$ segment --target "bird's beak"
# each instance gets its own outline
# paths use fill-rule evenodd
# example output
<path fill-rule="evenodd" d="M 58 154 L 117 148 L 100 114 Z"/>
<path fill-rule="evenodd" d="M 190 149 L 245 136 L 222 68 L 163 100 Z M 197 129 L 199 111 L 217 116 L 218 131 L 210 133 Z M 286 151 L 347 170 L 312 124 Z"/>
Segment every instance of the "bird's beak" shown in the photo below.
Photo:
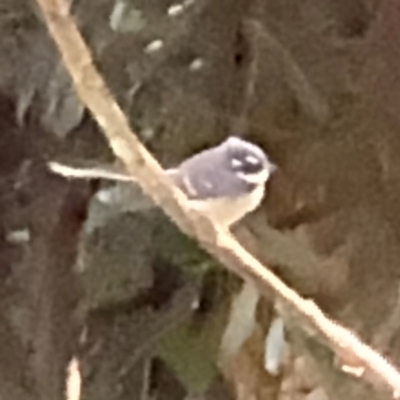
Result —
<path fill-rule="evenodd" d="M 276 164 L 270 163 L 269 169 L 271 174 L 277 171 L 278 170 L 278 166 Z"/>

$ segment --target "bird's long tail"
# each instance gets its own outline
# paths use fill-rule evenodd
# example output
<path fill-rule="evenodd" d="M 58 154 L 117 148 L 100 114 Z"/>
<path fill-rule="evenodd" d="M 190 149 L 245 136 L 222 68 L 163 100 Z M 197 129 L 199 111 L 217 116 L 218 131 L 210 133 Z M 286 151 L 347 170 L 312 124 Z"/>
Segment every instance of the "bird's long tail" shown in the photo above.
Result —
<path fill-rule="evenodd" d="M 80 179 L 102 179 L 115 181 L 134 182 L 136 181 L 136 179 L 123 171 L 119 168 L 115 166 L 111 165 L 98 166 L 90 167 L 76 167 L 68 165 L 53 161 L 48 163 L 48 166 L 51 171 L 57 174 L 67 178 Z"/>

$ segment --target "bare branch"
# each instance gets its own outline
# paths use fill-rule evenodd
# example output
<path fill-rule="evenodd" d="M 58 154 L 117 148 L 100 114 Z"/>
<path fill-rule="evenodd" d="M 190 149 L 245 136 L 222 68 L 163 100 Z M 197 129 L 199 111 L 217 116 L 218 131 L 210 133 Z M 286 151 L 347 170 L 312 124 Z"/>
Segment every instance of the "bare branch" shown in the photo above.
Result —
<path fill-rule="evenodd" d="M 392 395 L 400 396 L 400 373 L 381 355 L 358 339 L 353 333 L 326 317 L 315 304 L 302 298 L 285 284 L 241 246 L 230 233 L 215 225 L 203 215 L 190 209 L 187 201 L 182 193 L 175 189 L 160 166 L 132 132 L 122 111 L 116 103 L 94 65 L 90 53 L 69 13 L 67 0 L 37 0 L 42 10 L 49 29 L 59 49 L 66 67 L 70 73 L 79 96 L 103 130 L 115 154 L 123 163 L 130 174 L 134 177 L 145 193 L 149 195 L 185 233 L 197 239 L 202 246 L 228 268 L 232 270 L 245 279 L 253 280 L 263 293 L 273 294 L 290 314 L 301 326 L 306 333 L 311 333 L 324 342 L 344 361 L 363 373 L 359 374 L 365 381 L 380 384 L 390 390 Z"/>

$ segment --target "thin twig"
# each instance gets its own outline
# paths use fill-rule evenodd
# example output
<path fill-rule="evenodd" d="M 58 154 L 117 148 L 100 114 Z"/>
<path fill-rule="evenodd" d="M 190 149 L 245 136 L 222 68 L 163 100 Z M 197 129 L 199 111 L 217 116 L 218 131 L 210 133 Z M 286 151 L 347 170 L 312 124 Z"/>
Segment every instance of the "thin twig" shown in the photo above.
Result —
<path fill-rule="evenodd" d="M 330 114 L 330 109 L 329 105 L 325 99 L 311 83 L 304 72 L 289 51 L 267 27 L 255 19 L 249 19 L 245 22 L 249 32 L 253 37 L 253 41 L 257 42 L 259 47 L 263 44 L 270 53 L 279 63 L 285 77 L 288 85 L 295 95 L 297 100 L 306 114 L 318 122 L 322 123 L 326 122 Z M 258 48 L 258 52 L 262 51 Z"/>
<path fill-rule="evenodd" d="M 328 345 L 343 359 L 349 359 L 363 370 L 362 376 L 365 381 L 382 383 L 395 396 L 400 396 L 400 373 L 380 354 L 359 340 L 352 332 L 326 317 L 315 304 L 302 298 L 285 284 L 241 246 L 230 233 L 215 225 L 203 215 L 190 209 L 184 195 L 174 188 L 160 166 L 140 142 L 130 129 L 127 119 L 113 98 L 94 65 L 90 53 L 79 32 L 70 14 L 65 0 L 36 0 L 41 7 L 50 32 L 56 42 L 65 64 L 70 73 L 79 96 L 103 130 L 115 154 L 123 163 L 129 173 L 136 178 L 143 191 L 151 197 L 175 222 L 185 233 L 197 239 L 201 245 L 227 267 L 245 279 L 253 280 L 263 293 L 273 294 L 285 307 L 306 332 L 311 332 Z"/>

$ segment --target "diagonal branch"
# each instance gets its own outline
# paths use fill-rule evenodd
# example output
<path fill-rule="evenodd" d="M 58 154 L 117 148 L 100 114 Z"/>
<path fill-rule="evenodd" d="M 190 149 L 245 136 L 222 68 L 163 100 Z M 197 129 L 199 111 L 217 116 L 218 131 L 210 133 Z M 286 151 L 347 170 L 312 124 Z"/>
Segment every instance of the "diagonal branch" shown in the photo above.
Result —
<path fill-rule="evenodd" d="M 190 209 L 184 195 L 175 189 L 157 162 L 140 142 L 131 130 L 125 116 L 113 98 L 105 83 L 93 63 L 90 53 L 69 13 L 67 0 L 37 0 L 42 10 L 50 32 L 54 39 L 63 58 L 65 65 L 72 77 L 77 93 L 103 130 L 115 155 L 122 161 L 128 172 L 134 176 L 145 193 L 151 197 L 180 228 L 185 233 L 197 239 L 201 246 L 214 256 L 224 265 L 245 279 L 253 280 L 263 293 L 273 294 L 306 333 L 311 333 L 326 344 L 344 361 L 351 361 L 352 366 L 356 366 L 360 377 L 368 382 L 377 383 L 389 390 L 392 395 L 400 396 L 400 373 L 380 354 L 362 342 L 350 331 L 326 317 L 320 309 L 311 301 L 303 299 L 293 290 L 287 286 L 240 245 L 230 233 L 215 225 L 206 217 Z"/>

